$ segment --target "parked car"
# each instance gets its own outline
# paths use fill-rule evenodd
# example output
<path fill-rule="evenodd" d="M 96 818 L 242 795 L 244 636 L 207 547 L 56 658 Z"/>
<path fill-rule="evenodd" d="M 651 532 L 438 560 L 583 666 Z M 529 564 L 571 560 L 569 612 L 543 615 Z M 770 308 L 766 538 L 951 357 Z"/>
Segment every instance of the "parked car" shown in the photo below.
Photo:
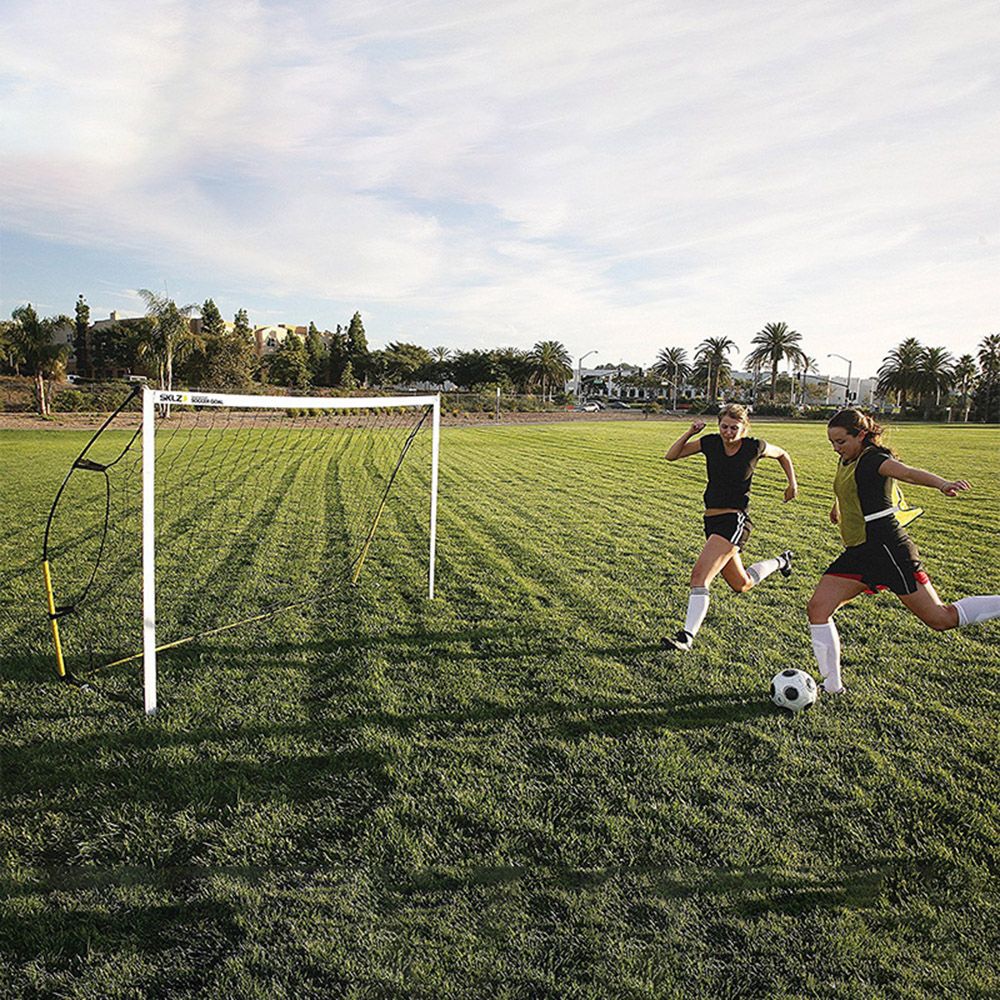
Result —
<path fill-rule="evenodd" d="M 585 402 L 574 407 L 575 411 L 588 412 L 598 412 L 601 408 L 600 404 L 596 402 L 591 401 L 589 402 Z"/>
<path fill-rule="evenodd" d="M 617 399 L 613 399 L 607 404 L 609 409 L 625 410 L 632 409 L 629 404 Z"/>

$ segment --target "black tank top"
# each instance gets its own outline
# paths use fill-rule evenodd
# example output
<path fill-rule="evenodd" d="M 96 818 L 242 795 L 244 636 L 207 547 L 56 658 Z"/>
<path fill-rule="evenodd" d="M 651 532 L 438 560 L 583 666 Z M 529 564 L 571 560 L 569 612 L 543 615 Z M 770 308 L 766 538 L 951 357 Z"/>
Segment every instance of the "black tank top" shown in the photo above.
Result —
<path fill-rule="evenodd" d="M 710 434 L 701 437 L 701 449 L 706 458 L 708 482 L 704 495 L 705 508 L 731 508 L 744 511 L 749 504 L 752 479 L 756 466 L 766 447 L 764 439 L 743 438 L 738 452 L 731 456 L 726 454 L 723 440 L 720 434 Z"/>

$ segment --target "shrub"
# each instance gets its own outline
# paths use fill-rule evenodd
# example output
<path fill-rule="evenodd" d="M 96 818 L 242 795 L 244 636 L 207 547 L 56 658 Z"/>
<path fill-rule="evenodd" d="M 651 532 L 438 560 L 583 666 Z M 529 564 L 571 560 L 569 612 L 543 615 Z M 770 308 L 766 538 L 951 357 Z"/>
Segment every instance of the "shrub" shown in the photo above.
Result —
<path fill-rule="evenodd" d="M 65 389 L 58 392 L 53 399 L 53 410 L 60 412 L 79 412 L 93 408 L 91 396 L 76 389 Z"/>
<path fill-rule="evenodd" d="M 767 416 L 790 417 L 796 417 L 800 415 L 799 407 L 789 404 L 763 404 L 754 407 L 752 416 Z"/>

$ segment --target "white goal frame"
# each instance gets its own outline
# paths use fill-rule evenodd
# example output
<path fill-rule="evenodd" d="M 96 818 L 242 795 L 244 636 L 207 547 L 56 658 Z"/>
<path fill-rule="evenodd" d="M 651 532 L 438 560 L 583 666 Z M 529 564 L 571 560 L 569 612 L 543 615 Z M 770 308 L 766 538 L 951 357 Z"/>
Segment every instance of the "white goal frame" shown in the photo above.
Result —
<path fill-rule="evenodd" d="M 166 391 L 144 387 L 142 395 L 142 561 L 144 705 L 146 714 L 154 714 L 157 707 L 155 543 L 155 454 L 156 408 L 160 406 L 274 409 L 311 409 L 334 410 L 412 407 L 432 407 L 431 479 L 430 488 L 428 596 L 434 598 L 435 575 L 438 475 L 440 432 L 440 395 L 367 397 L 307 397 L 242 395 L 194 391 Z"/>

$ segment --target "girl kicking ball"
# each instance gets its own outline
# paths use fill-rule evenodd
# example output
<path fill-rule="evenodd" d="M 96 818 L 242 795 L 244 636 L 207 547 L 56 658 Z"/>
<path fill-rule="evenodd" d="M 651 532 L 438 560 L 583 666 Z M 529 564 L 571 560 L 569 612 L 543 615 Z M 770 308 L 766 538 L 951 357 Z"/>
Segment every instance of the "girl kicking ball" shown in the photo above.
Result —
<path fill-rule="evenodd" d="M 834 484 L 835 501 L 829 515 L 832 522 L 838 524 L 846 550 L 827 568 L 808 604 L 812 645 L 823 680 L 821 686 L 827 693 L 837 694 L 845 690 L 841 679 L 839 634 L 831 617 L 839 608 L 860 594 L 889 588 L 910 611 L 934 630 L 945 630 L 1000 617 L 1000 595 L 964 597 L 952 604 L 942 603 L 921 564 L 919 554 L 903 526 L 919 512 L 906 507 L 896 481 L 938 489 L 949 498 L 971 488 L 967 480 L 946 480 L 931 472 L 907 466 L 880 444 L 882 428 L 866 415 L 852 408 L 839 411 L 828 423 L 828 437 L 839 458 Z"/>
<path fill-rule="evenodd" d="M 709 610 L 709 584 L 720 573 L 734 592 L 746 592 L 778 569 L 786 577 L 791 574 L 792 552 L 788 551 L 744 569 L 740 553 L 751 532 L 752 524 L 747 511 L 753 474 L 760 458 L 776 458 L 788 478 L 783 500 L 791 501 L 798 494 L 792 459 L 783 449 L 747 435 L 750 428 L 747 410 L 739 404 L 729 404 L 722 409 L 718 418 L 719 433 L 696 437 L 706 426 L 703 420 L 695 420 L 687 431 L 670 446 L 665 456 L 670 462 L 702 452 L 706 458 L 708 482 L 704 495 L 704 530 L 706 541 L 691 573 L 689 600 L 684 627 L 673 636 L 664 637 L 660 643 L 667 648 L 685 651 L 689 649 Z"/>

